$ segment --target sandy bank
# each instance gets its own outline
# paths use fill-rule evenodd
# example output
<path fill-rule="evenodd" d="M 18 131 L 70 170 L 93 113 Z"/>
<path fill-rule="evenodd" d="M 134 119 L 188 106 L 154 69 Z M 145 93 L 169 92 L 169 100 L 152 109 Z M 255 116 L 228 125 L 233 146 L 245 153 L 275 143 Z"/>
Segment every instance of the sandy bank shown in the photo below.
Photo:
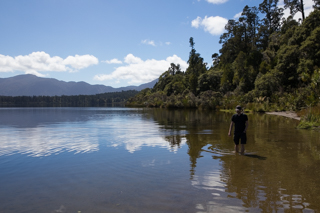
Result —
<path fill-rule="evenodd" d="M 266 114 L 268 114 L 282 116 L 295 119 L 298 120 L 300 120 L 300 118 L 295 112 L 291 111 L 283 111 L 281 112 L 266 112 Z"/>

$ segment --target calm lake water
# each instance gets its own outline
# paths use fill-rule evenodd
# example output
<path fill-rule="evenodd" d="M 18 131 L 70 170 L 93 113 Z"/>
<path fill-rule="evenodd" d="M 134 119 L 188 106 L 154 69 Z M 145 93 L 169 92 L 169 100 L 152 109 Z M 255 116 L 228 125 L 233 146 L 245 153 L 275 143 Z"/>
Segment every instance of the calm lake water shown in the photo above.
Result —
<path fill-rule="evenodd" d="M 118 108 L 27 108 L 5 109 L 1 108 L 0 116 L 0 213 L 31 212 L 68 212 L 72 213 L 113 212 L 183 212 L 189 213 L 222 212 L 320 212 L 320 141 L 319 132 L 295 129 L 297 121 L 287 118 L 262 114 L 249 114 L 248 143 L 246 147 L 248 155 L 242 156 L 233 153 L 233 141 L 227 134 L 232 114 L 212 111 Z"/>

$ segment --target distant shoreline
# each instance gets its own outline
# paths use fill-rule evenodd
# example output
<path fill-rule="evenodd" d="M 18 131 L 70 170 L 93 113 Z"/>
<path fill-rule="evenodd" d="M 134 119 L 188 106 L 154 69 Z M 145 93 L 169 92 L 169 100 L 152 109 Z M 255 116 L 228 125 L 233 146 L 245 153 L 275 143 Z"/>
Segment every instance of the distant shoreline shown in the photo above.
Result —
<path fill-rule="evenodd" d="M 283 111 L 281 112 L 266 112 L 266 114 L 275 115 L 282 116 L 290 118 L 297 120 L 301 121 L 300 120 L 301 118 L 297 115 L 298 114 L 292 111 Z"/>

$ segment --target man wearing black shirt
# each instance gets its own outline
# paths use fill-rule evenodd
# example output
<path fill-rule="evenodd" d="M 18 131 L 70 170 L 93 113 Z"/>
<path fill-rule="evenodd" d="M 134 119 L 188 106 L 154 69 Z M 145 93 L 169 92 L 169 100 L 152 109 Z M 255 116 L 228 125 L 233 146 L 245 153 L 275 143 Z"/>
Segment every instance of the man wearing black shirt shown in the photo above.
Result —
<path fill-rule="evenodd" d="M 242 109 L 241 106 L 238 105 L 236 108 L 236 115 L 235 113 L 232 117 L 228 135 L 231 136 L 231 132 L 233 127 L 233 125 L 235 125 L 234 136 L 235 150 L 237 154 L 239 151 L 239 141 L 241 138 L 241 154 L 243 154 L 245 149 L 244 144 L 245 146 L 247 138 L 246 135 L 246 131 L 248 127 L 248 118 L 246 114 L 242 113 Z"/>

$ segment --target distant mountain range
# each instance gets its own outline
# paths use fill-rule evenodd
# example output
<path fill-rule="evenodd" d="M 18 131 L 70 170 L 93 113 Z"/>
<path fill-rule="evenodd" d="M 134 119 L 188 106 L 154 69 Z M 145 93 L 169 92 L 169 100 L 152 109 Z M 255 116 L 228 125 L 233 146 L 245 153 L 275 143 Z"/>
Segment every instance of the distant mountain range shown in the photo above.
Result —
<path fill-rule="evenodd" d="M 135 90 L 139 91 L 146 88 L 152 88 L 158 80 L 158 79 L 148 83 L 137 86 L 131 86 L 116 88 L 110 86 L 100 85 L 91 85 L 85 82 L 70 82 L 60 81 L 56 79 L 52 78 L 44 78 L 29 74 L 5 78 L 0 78 L 0 95 L 3 96 L 50 96 L 73 95 L 91 95 L 109 92 L 118 92 L 130 90 Z"/>

